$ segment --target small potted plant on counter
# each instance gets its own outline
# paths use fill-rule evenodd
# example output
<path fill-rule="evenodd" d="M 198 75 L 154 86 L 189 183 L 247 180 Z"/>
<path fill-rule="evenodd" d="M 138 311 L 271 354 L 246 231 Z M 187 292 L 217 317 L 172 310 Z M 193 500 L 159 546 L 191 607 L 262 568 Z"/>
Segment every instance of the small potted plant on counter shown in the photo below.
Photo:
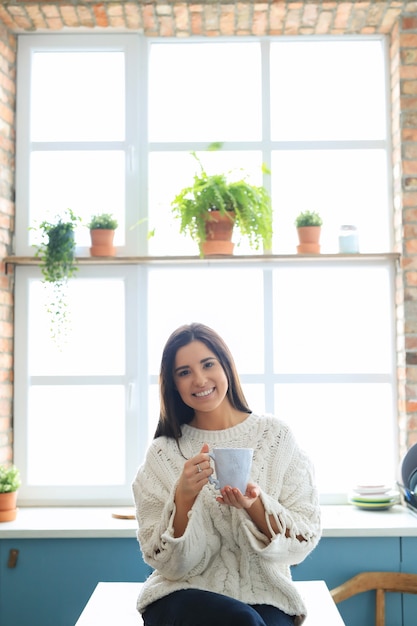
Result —
<path fill-rule="evenodd" d="M 303 211 L 296 217 L 295 224 L 297 229 L 299 244 L 296 251 L 300 254 L 320 254 L 320 243 L 321 227 L 323 223 L 321 216 L 315 211 Z"/>
<path fill-rule="evenodd" d="M 115 248 L 113 245 L 115 231 L 118 226 L 118 221 L 111 213 L 101 213 L 93 216 L 87 226 L 90 230 L 91 242 L 90 252 L 91 256 L 115 256 Z"/>
<path fill-rule="evenodd" d="M 231 240 L 234 226 L 239 230 L 242 236 L 247 238 L 251 247 L 257 250 L 262 244 L 266 250 L 270 250 L 272 243 L 272 213 L 270 197 L 265 187 L 252 185 L 243 177 L 238 180 L 229 180 L 226 173 L 208 175 L 196 153 L 190 153 L 197 161 L 200 167 L 199 173 L 195 174 L 192 184 L 182 189 L 176 196 L 171 205 L 173 213 L 180 221 L 180 232 L 189 234 L 198 244 L 201 256 L 216 255 L 233 255 L 234 245 Z"/>
<path fill-rule="evenodd" d="M 16 504 L 17 502 L 17 491 L 21 484 L 21 480 L 19 470 L 13 465 L 8 466 L 0 465 L 0 522 L 6 522 L 16 520 L 17 510 Z"/>

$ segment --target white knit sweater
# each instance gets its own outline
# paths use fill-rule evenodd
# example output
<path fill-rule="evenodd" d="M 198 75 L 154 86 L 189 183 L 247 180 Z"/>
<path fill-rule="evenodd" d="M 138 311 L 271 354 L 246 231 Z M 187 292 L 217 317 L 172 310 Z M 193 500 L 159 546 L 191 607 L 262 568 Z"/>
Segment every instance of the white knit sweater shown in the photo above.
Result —
<path fill-rule="evenodd" d="M 194 588 L 221 593 L 250 604 L 268 604 L 278 607 L 288 614 L 298 616 L 296 624 L 301 623 L 306 612 L 304 603 L 291 580 L 290 566 L 301 562 L 316 546 L 321 535 L 320 511 L 312 466 L 308 458 L 299 448 L 289 427 L 275 417 L 250 414 L 242 423 L 222 431 L 207 431 L 184 425 L 179 443 L 184 457 L 190 458 L 200 452 L 203 443 L 208 443 L 211 449 L 218 447 L 252 447 L 254 451 L 251 481 L 260 485 L 262 501 L 267 515 L 272 515 L 281 530 L 271 541 L 257 528 L 245 510 L 219 504 L 215 499 L 218 492 L 210 483 L 204 486 L 189 513 L 189 520 L 184 536 L 173 538 L 174 497 L 176 484 L 185 462 L 174 439 L 159 437 L 152 442 L 143 465 L 139 468 L 133 487 L 138 525 L 138 538 L 144 559 L 154 570 L 144 585 L 138 600 L 138 611 L 143 612 L 147 605 L 168 594 L 181 589 Z M 299 541 L 295 535 L 301 535 L 308 541 Z M 284 536 L 287 528 L 291 536 Z"/>

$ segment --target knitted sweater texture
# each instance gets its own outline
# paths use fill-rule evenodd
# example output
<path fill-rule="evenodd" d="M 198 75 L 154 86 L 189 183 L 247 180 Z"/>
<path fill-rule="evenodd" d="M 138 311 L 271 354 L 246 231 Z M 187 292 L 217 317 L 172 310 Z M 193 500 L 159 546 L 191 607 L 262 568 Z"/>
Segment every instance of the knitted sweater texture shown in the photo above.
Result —
<path fill-rule="evenodd" d="M 250 414 L 242 423 L 222 431 L 207 431 L 183 425 L 179 442 L 183 456 L 190 458 L 198 453 L 204 443 L 208 443 L 211 449 L 218 447 L 248 447 L 254 449 L 251 481 L 259 485 L 267 519 L 272 515 L 281 531 L 270 540 L 253 523 L 246 510 L 221 505 L 215 500 L 219 492 L 209 483 L 203 487 L 188 515 L 189 519 L 185 533 L 180 538 L 174 538 L 173 523 L 175 509 L 174 496 L 177 482 L 185 461 L 174 438 L 160 437 L 153 441 L 133 483 L 138 529 L 137 535 L 144 559 L 154 570 L 145 583 L 138 599 L 138 611 L 143 612 L 150 603 L 177 590 L 191 588 L 211 591 L 226 595 L 250 604 L 269 604 L 279 608 L 288 614 L 297 616 L 296 624 L 302 623 L 306 610 L 303 600 L 291 580 L 290 566 L 301 562 L 317 545 L 321 533 L 320 510 L 312 465 L 308 457 L 298 446 L 288 425 L 275 417 Z M 302 535 L 307 541 L 299 541 L 295 535 Z"/>

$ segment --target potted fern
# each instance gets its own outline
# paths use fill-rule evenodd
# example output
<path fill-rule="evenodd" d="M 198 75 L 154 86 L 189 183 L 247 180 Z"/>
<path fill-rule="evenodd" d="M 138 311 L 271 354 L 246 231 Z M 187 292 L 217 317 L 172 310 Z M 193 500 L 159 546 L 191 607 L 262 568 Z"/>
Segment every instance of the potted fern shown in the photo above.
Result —
<path fill-rule="evenodd" d="M 115 231 L 118 226 L 118 221 L 111 213 L 102 213 L 93 216 L 87 226 L 90 230 L 91 242 L 90 252 L 91 256 L 115 256 L 115 249 L 113 245 Z"/>
<path fill-rule="evenodd" d="M 43 281 L 50 289 L 48 309 L 51 321 L 51 336 L 56 340 L 64 335 L 67 318 L 67 301 L 66 294 L 68 279 L 74 276 L 78 269 L 75 257 L 75 228 L 77 223 L 81 222 L 81 218 L 75 215 L 71 209 L 67 209 L 65 213 L 56 217 L 55 221 L 44 220 L 38 227 L 42 235 L 42 241 L 34 255 L 40 259 L 40 265 L 43 277 Z"/>
<path fill-rule="evenodd" d="M 320 253 L 320 243 L 321 227 L 323 222 L 321 216 L 315 211 L 303 211 L 296 217 L 295 224 L 298 232 L 299 244 L 296 251 L 300 254 L 316 254 Z"/>
<path fill-rule="evenodd" d="M 262 245 L 268 251 L 272 246 L 272 211 L 270 197 L 265 187 L 251 185 L 244 177 L 236 181 L 230 181 L 227 173 L 208 175 L 196 153 L 192 151 L 191 155 L 197 160 L 200 170 L 194 176 L 192 184 L 182 189 L 175 197 L 171 204 L 174 216 L 180 220 L 180 233 L 188 234 L 197 242 L 202 256 L 217 254 L 228 255 L 233 254 L 234 246 L 231 240 L 234 226 L 248 240 L 251 248 L 258 250 Z"/>
<path fill-rule="evenodd" d="M 17 510 L 16 504 L 17 502 L 17 491 L 21 484 L 20 471 L 13 465 L 8 466 L 0 465 L 0 522 L 12 521 L 16 518 Z"/>

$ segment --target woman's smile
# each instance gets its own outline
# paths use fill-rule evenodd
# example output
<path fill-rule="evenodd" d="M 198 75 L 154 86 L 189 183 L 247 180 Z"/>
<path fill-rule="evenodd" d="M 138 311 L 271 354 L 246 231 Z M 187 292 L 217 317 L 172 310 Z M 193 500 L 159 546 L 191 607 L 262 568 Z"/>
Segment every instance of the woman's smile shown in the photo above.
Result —
<path fill-rule="evenodd" d="M 214 392 L 215 388 L 216 387 L 213 387 L 204 391 L 194 393 L 193 395 L 197 397 L 206 397 L 210 395 Z"/>

